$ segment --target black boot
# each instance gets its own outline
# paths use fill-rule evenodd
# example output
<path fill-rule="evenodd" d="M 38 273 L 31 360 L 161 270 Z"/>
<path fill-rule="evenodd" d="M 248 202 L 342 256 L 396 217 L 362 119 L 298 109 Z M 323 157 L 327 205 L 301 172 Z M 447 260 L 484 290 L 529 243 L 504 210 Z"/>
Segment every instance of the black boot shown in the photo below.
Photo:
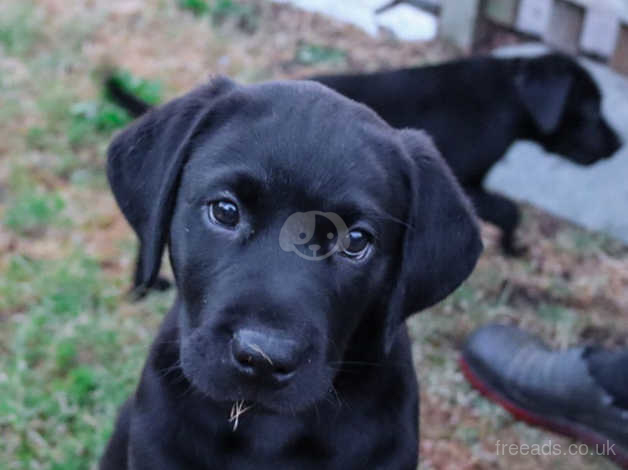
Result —
<path fill-rule="evenodd" d="M 551 351 L 538 339 L 516 328 L 498 325 L 489 325 L 479 329 L 470 337 L 464 348 L 461 360 L 461 367 L 469 382 L 482 393 L 505 408 L 517 418 L 552 431 L 572 437 L 592 445 L 596 445 L 600 452 L 604 444 L 608 444 L 606 455 L 624 468 L 628 469 L 628 410 L 616 407 L 614 398 L 598 383 L 590 372 L 586 357 L 587 348 L 576 348 L 561 352 Z"/>

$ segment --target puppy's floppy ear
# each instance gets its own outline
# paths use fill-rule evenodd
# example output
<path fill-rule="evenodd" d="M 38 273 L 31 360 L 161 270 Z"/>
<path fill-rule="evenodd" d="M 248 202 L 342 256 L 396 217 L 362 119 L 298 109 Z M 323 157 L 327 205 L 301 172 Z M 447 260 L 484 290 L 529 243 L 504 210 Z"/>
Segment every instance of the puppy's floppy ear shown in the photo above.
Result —
<path fill-rule="evenodd" d="M 520 59 L 518 68 L 514 78 L 514 84 L 524 107 L 529 113 L 538 129 L 544 134 L 550 134 L 556 130 L 561 120 L 565 106 L 574 78 L 572 72 L 572 67 L 577 65 L 570 59 L 559 54 L 551 54 L 530 60 Z"/>
<path fill-rule="evenodd" d="M 400 135 L 409 170 L 410 200 L 408 222 L 403 243 L 402 259 L 397 280 L 389 306 L 385 330 L 385 351 L 389 351 L 396 337 L 400 325 L 407 317 L 440 301 L 458 287 L 471 273 L 482 250 L 482 244 L 478 227 L 472 207 L 449 168 L 441 157 L 430 139 L 424 132 L 412 130 L 401 130 Z"/>
<path fill-rule="evenodd" d="M 157 278 L 166 241 L 181 169 L 187 158 L 190 144 L 197 133 L 211 124 L 213 104 L 235 84 L 224 78 L 216 78 L 206 85 L 151 111 L 125 129 L 115 137 L 108 150 L 107 176 L 115 198 L 125 217 L 138 236 L 140 244 L 133 286 L 136 295 L 141 297 Z"/>

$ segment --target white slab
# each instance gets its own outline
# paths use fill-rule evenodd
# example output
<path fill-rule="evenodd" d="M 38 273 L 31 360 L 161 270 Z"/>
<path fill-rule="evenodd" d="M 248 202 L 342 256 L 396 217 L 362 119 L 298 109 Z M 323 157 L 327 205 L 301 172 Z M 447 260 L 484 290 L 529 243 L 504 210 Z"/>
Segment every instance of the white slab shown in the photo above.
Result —
<path fill-rule="evenodd" d="M 409 41 L 426 41 L 435 38 L 438 30 L 438 19 L 433 15 L 410 5 L 401 4 L 382 13 L 376 16 L 376 23 L 381 26 L 391 30 L 399 39 Z"/>
<path fill-rule="evenodd" d="M 585 18 L 581 39 L 581 46 L 584 51 L 596 54 L 603 57 L 609 57 L 613 54 L 618 37 L 619 27 L 619 19 L 617 15 L 610 11 L 606 10 L 601 10 L 592 8 L 587 11 Z"/>
<path fill-rule="evenodd" d="M 555 155 L 549 154 L 537 145 L 527 142 L 521 142 L 512 147 L 505 157 L 491 170 L 486 182 L 487 188 L 519 200 L 526 201 L 588 228 L 599 230 L 628 242 L 628 145 L 624 145 L 612 158 L 588 167 L 579 166 Z M 625 143 L 628 142 L 628 80 L 606 67 L 583 59 L 582 64 L 590 71 L 600 86 L 603 94 L 603 112 Z M 500 56 L 535 55 L 548 51 L 545 46 L 532 45 L 504 47 L 495 53 Z"/>
<path fill-rule="evenodd" d="M 305 10 L 320 13 L 353 25 L 373 36 L 378 36 L 380 25 L 385 27 L 402 40 L 428 40 L 435 37 L 437 28 L 437 18 L 430 14 L 408 5 L 398 5 L 377 16 L 374 12 L 380 7 L 389 3 L 389 0 L 272 0 L 278 3 L 288 3 Z"/>
<path fill-rule="evenodd" d="M 374 10 L 388 3 L 388 0 L 273 0 L 277 3 L 288 3 L 305 10 L 324 14 L 334 18 L 354 25 L 374 36 L 378 34 L 378 26 L 375 20 Z"/>
<path fill-rule="evenodd" d="M 550 22 L 553 4 L 553 0 L 520 0 L 518 16 L 516 22 L 516 28 L 522 31 L 533 35 L 540 36 L 544 35 Z"/>

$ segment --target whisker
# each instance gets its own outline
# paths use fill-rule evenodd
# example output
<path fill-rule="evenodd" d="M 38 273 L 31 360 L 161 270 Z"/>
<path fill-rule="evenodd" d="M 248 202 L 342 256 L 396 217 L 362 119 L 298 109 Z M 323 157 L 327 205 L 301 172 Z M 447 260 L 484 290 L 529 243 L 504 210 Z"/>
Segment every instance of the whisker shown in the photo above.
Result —
<path fill-rule="evenodd" d="M 338 409 L 342 408 L 344 404 L 340 397 L 340 395 L 338 391 L 335 386 L 331 382 L 330 386 L 333 393 L 335 397 L 338 404 Z"/>
<path fill-rule="evenodd" d="M 176 361 L 175 364 L 165 368 L 157 370 L 157 372 L 161 378 L 167 377 L 170 374 L 174 372 L 181 371 L 181 365 L 180 361 Z"/>
<path fill-rule="evenodd" d="M 274 365 L 271 359 L 257 344 L 253 343 L 249 343 L 249 345 L 253 350 L 257 352 L 272 366 L 274 366 Z"/>

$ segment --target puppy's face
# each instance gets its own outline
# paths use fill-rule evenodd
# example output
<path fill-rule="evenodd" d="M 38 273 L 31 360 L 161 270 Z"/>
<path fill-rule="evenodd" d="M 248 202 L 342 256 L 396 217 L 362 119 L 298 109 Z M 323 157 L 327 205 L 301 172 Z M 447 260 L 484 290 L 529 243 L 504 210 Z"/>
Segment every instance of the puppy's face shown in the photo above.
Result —
<path fill-rule="evenodd" d="M 590 165 L 600 160 L 612 156 L 619 148 L 621 143 L 616 133 L 609 125 L 602 113 L 600 90 L 588 73 L 579 68 L 573 70 L 574 79 L 568 96 L 560 123 L 556 131 L 548 135 L 543 141 L 545 147 L 550 151 L 567 157 L 575 163 L 583 165 Z"/>
<path fill-rule="evenodd" d="M 574 60 L 561 54 L 551 54 L 541 57 L 521 61 L 522 67 L 515 78 L 515 82 L 523 102 L 534 122 L 535 137 L 548 151 L 559 154 L 578 164 L 589 165 L 613 155 L 621 145 L 621 141 L 602 114 L 600 90 L 588 72 Z"/>
<path fill-rule="evenodd" d="M 148 284 L 158 269 L 160 250 L 150 251 L 167 238 L 180 299 L 179 317 L 180 361 L 183 372 L 192 385 L 217 402 L 245 401 L 276 412 L 295 412 L 323 399 L 330 389 L 348 346 L 371 358 L 376 350 L 386 351 L 394 341 L 400 324 L 406 316 L 440 300 L 465 279 L 475 264 L 481 246 L 471 210 L 449 172 L 424 133 L 392 130 L 371 111 L 316 84 L 292 82 L 240 87 L 230 82 L 208 88 L 154 112 L 115 141 L 110 150 L 109 175 L 117 200 L 142 241 L 138 273 L 147 273 Z M 372 342 L 355 344 L 352 336 L 366 327 Z M 152 136 L 156 141 L 137 157 L 132 153 Z M 178 123 L 159 129 L 169 119 Z M 168 135 L 181 140 L 171 144 Z"/>
<path fill-rule="evenodd" d="M 250 102 L 265 110 L 255 120 L 239 119 L 240 114 L 248 114 L 249 103 L 232 118 L 233 132 L 201 135 L 182 174 L 178 198 L 170 232 L 171 256 L 184 307 L 181 323 L 181 362 L 185 373 L 192 383 L 217 401 L 247 400 L 274 410 L 296 410 L 321 398 L 330 389 L 335 369 L 339 368 L 346 343 L 369 309 L 376 308 L 380 299 L 389 296 L 402 240 L 404 220 L 408 211 L 407 180 L 398 168 L 401 157 L 395 143 L 367 128 L 379 124 L 369 113 L 352 117 L 352 126 L 340 128 L 321 121 L 326 104 L 311 103 L 302 108 L 293 102 L 294 115 L 278 122 L 271 114 L 281 112 L 282 104 Z"/>

